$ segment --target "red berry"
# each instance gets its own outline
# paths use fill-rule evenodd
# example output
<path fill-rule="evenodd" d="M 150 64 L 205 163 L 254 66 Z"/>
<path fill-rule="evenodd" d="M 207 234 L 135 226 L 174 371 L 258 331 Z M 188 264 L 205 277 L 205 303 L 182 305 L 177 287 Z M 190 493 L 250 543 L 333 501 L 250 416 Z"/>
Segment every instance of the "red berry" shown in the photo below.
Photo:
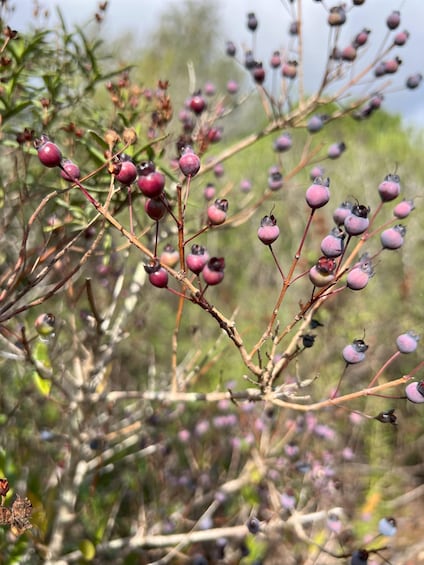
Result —
<path fill-rule="evenodd" d="M 227 216 L 228 204 L 228 199 L 216 199 L 212 205 L 208 207 L 207 213 L 208 219 L 210 225 L 219 225 L 225 222 Z"/>
<path fill-rule="evenodd" d="M 197 115 L 199 115 L 206 109 L 207 105 L 206 101 L 203 97 L 200 92 L 195 93 L 190 100 L 189 105 L 190 109 Z"/>
<path fill-rule="evenodd" d="M 137 177 L 137 169 L 134 163 L 130 160 L 122 160 L 121 163 L 120 169 L 118 173 L 115 178 L 123 185 L 128 186 L 134 182 Z"/>
<path fill-rule="evenodd" d="M 275 217 L 271 213 L 271 215 L 263 217 L 260 223 L 260 227 L 258 229 L 258 237 L 265 245 L 269 245 L 273 243 L 279 236 L 280 231 L 277 225 L 277 221 Z"/>
<path fill-rule="evenodd" d="M 187 177 L 192 177 L 196 175 L 200 168 L 200 161 L 199 157 L 195 154 L 190 146 L 186 146 L 184 149 L 182 154 L 179 160 L 179 166 L 183 174 Z"/>
<path fill-rule="evenodd" d="M 146 199 L 144 207 L 146 212 L 151 219 L 158 221 L 164 217 L 167 212 L 167 208 L 165 204 L 162 199 L 150 199 Z"/>
<path fill-rule="evenodd" d="M 137 178 L 137 184 L 141 192 L 146 196 L 150 198 L 158 198 L 162 193 L 164 189 L 165 185 L 165 177 L 161 172 L 155 171 L 146 175 L 142 175 Z"/>
<path fill-rule="evenodd" d="M 59 148 L 55 143 L 51 142 L 47 136 L 42 135 L 40 139 L 37 139 L 34 143 L 40 161 L 43 165 L 47 167 L 52 168 L 60 166 L 62 160 L 62 156 L 61 152 Z"/>
<path fill-rule="evenodd" d="M 145 270 L 148 274 L 149 282 L 154 286 L 161 288 L 166 288 L 168 285 L 168 274 L 166 270 L 162 267 L 158 261 L 156 261 L 151 264 L 143 266 Z"/>
<path fill-rule="evenodd" d="M 322 177 L 317 177 L 314 181 L 312 185 L 307 189 L 305 197 L 308 205 L 313 209 L 317 209 L 323 207 L 329 201 L 330 197 L 329 184 L 330 186 L 330 178 L 323 179 Z"/>
<path fill-rule="evenodd" d="M 262 63 L 258 62 L 252 71 L 252 75 L 254 79 L 257 84 L 262 84 L 265 80 L 266 75 Z"/>
<path fill-rule="evenodd" d="M 61 164 L 61 170 L 60 175 L 66 180 L 70 182 L 80 178 L 80 169 L 76 164 L 69 160 L 63 160 Z"/>
<path fill-rule="evenodd" d="M 208 285 L 214 285 L 218 284 L 223 280 L 224 276 L 225 262 L 224 258 L 212 257 L 207 263 L 204 268 L 202 272 L 203 277 L 205 281 Z"/>
<path fill-rule="evenodd" d="M 197 275 L 201 273 L 209 259 L 209 254 L 203 246 L 195 244 L 191 248 L 191 252 L 187 255 L 186 260 L 187 266 L 191 271 Z"/>

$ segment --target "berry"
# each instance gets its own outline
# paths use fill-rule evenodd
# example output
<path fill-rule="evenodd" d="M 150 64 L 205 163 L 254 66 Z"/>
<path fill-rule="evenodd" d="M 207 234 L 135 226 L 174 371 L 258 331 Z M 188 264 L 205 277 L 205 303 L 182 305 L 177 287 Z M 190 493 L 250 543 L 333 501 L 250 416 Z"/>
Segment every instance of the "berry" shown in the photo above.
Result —
<path fill-rule="evenodd" d="M 228 199 L 216 199 L 212 205 L 208 207 L 207 214 L 208 220 L 210 225 L 219 225 L 225 222 L 227 216 L 228 204 Z"/>
<path fill-rule="evenodd" d="M 315 133 L 321 130 L 324 124 L 327 119 L 327 115 L 314 115 L 308 120 L 307 125 L 307 130 L 311 133 Z M 315 176 L 319 176 L 321 175 L 317 175 Z"/>
<path fill-rule="evenodd" d="M 209 201 L 213 199 L 215 197 L 216 191 L 215 187 L 212 183 L 208 183 L 204 189 L 204 192 L 203 192 L 205 200 Z"/>
<path fill-rule="evenodd" d="M 385 62 L 384 66 L 385 70 L 385 73 L 389 74 L 393 74 L 396 73 L 399 67 L 402 63 L 402 61 L 399 57 L 395 57 L 395 58 Z"/>
<path fill-rule="evenodd" d="M 255 14 L 256 13 L 250 12 L 247 17 L 247 26 L 250 31 L 254 31 L 257 29 L 258 25 L 258 21 Z"/>
<path fill-rule="evenodd" d="M 404 242 L 404 237 L 406 233 L 406 227 L 400 224 L 398 224 L 386 230 L 381 233 L 380 240 L 383 248 L 393 250 L 400 248 Z"/>
<path fill-rule="evenodd" d="M 165 177 L 161 172 L 155 171 L 146 175 L 142 175 L 137 178 L 137 184 L 141 192 L 146 196 L 150 198 L 158 198 L 162 193 L 164 189 L 165 185 Z"/>
<path fill-rule="evenodd" d="M 214 96 L 216 92 L 216 88 L 214 84 L 211 82 L 206 82 L 204 86 L 204 89 L 205 95 L 210 96 Z"/>
<path fill-rule="evenodd" d="M 330 179 L 328 178 L 317 177 L 313 182 L 313 184 L 307 189 L 305 197 L 308 205 L 313 209 L 317 209 L 323 207 L 329 201 L 330 197 L 329 184 L 330 186 Z"/>
<path fill-rule="evenodd" d="M 310 178 L 313 182 L 317 177 L 323 177 L 325 171 L 323 167 L 319 166 L 314 166 L 310 171 Z"/>
<path fill-rule="evenodd" d="M 369 221 L 368 216 L 370 209 L 363 205 L 356 204 L 352 206 L 351 213 L 346 217 L 344 221 L 344 225 L 346 232 L 350 235 L 359 235 L 365 232 L 369 225 Z"/>
<path fill-rule="evenodd" d="M 251 517 L 247 522 L 247 527 L 250 533 L 255 535 L 256 534 L 259 532 L 260 528 L 260 524 L 259 520 L 255 517 Z"/>
<path fill-rule="evenodd" d="M 296 78 L 297 74 L 297 61 L 289 61 L 282 64 L 282 76 L 289 79 L 293 79 Z"/>
<path fill-rule="evenodd" d="M 369 554 L 367 550 L 363 549 L 360 549 L 353 552 L 351 560 L 350 565 L 366 565 L 368 564 L 368 560 Z"/>
<path fill-rule="evenodd" d="M 251 181 L 248 179 L 242 179 L 240 182 L 240 188 L 241 192 L 245 193 L 249 193 L 251 191 L 252 187 Z"/>
<path fill-rule="evenodd" d="M 328 24 L 331 26 L 339 26 L 344 24 L 346 20 L 346 14 L 345 10 L 343 6 L 335 6 L 330 9 L 328 17 Z"/>
<path fill-rule="evenodd" d="M 408 77 L 406 81 L 406 87 L 409 89 L 413 89 L 417 88 L 420 84 L 422 79 L 422 74 L 418 73 Z"/>
<path fill-rule="evenodd" d="M 201 91 L 199 91 L 194 94 L 190 100 L 189 105 L 190 109 L 197 115 L 199 115 L 206 109 L 207 105 L 206 101 L 202 95 L 201 96 Z"/>
<path fill-rule="evenodd" d="M 372 97 L 369 102 L 369 108 L 372 110 L 380 109 L 382 101 L 384 100 L 384 96 L 380 93 L 375 93 Z"/>
<path fill-rule="evenodd" d="M 61 163 L 61 170 L 60 175 L 66 180 L 71 182 L 75 180 L 80 178 L 80 169 L 76 164 L 69 160 L 63 160 Z"/>
<path fill-rule="evenodd" d="M 255 66 L 256 65 L 256 61 L 254 57 L 253 53 L 251 50 L 247 50 L 245 54 L 245 60 L 244 64 L 246 69 L 248 70 L 252 70 Z"/>
<path fill-rule="evenodd" d="M 299 21 L 294 21 L 290 23 L 289 30 L 289 34 L 292 36 L 297 36 L 299 33 Z"/>
<path fill-rule="evenodd" d="M 35 139 L 34 145 L 37 151 L 38 157 L 41 163 L 48 168 L 52 168 L 60 166 L 62 161 L 62 156 L 61 152 L 59 148 L 55 143 L 51 142 L 47 136 L 43 134 L 40 139 Z"/>
<path fill-rule="evenodd" d="M 160 256 L 160 260 L 161 264 L 173 268 L 178 262 L 179 258 L 179 254 L 177 250 L 170 244 L 166 244 Z"/>
<path fill-rule="evenodd" d="M 400 179 L 398 175 L 394 174 L 390 174 L 385 177 L 383 182 L 379 185 L 378 189 L 380 197 L 383 202 L 387 202 L 397 198 L 400 192 Z"/>
<path fill-rule="evenodd" d="M 341 56 L 343 61 L 352 62 L 356 59 L 357 53 L 356 49 L 354 45 L 349 45 L 342 49 Z"/>
<path fill-rule="evenodd" d="M 356 364 L 362 362 L 365 358 L 365 353 L 369 346 L 361 339 L 355 339 L 353 342 L 344 348 L 342 354 L 344 359 L 347 364 Z"/>
<path fill-rule="evenodd" d="M 162 199 L 147 198 L 144 207 L 146 212 L 151 219 L 158 221 L 164 217 L 167 212 L 167 207 Z"/>
<path fill-rule="evenodd" d="M 239 87 L 238 83 L 234 80 L 229 80 L 226 87 L 229 94 L 236 94 L 238 91 Z"/>
<path fill-rule="evenodd" d="M 334 144 L 329 147 L 327 155 L 328 155 L 328 158 L 332 159 L 336 159 L 340 157 L 342 153 L 346 150 L 346 145 L 344 142 L 340 142 Z"/>
<path fill-rule="evenodd" d="M 333 215 L 333 219 L 335 223 L 339 226 L 344 224 L 344 221 L 347 216 L 351 214 L 352 209 L 353 205 L 352 203 L 348 201 L 344 201 L 334 210 Z"/>
<path fill-rule="evenodd" d="M 280 169 L 276 166 L 274 166 L 269 169 L 268 178 L 268 186 L 271 191 L 275 191 L 279 189 L 283 186 L 283 176 L 280 171 Z"/>
<path fill-rule="evenodd" d="M 182 154 L 179 160 L 179 166 L 184 176 L 188 177 L 192 177 L 196 175 L 200 168 L 200 158 L 195 154 L 190 146 L 186 146 L 183 150 Z"/>
<path fill-rule="evenodd" d="M 292 139 L 290 134 L 288 133 L 284 133 L 275 140 L 273 146 L 275 151 L 280 153 L 284 152 L 288 150 L 292 147 Z"/>
<path fill-rule="evenodd" d="M 368 40 L 368 37 L 370 33 L 370 30 L 366 28 L 365 27 L 362 31 L 357 34 L 353 42 L 353 46 L 356 47 L 360 47 L 364 45 L 365 45 Z"/>
<path fill-rule="evenodd" d="M 394 216 L 398 218 L 399 219 L 403 219 L 407 217 L 414 209 L 415 208 L 413 200 L 404 200 L 402 201 L 396 205 L 393 211 Z"/>
<path fill-rule="evenodd" d="M 330 234 L 325 237 L 321 242 L 321 250 L 323 254 L 327 257 L 334 258 L 338 257 L 343 254 L 344 247 L 344 243 L 345 235 L 344 231 L 336 227 L 331 230 Z"/>
<path fill-rule="evenodd" d="M 419 382 L 412 382 L 406 386 L 405 392 L 407 399 L 414 403 L 424 403 L 424 381 Z"/>
<path fill-rule="evenodd" d="M 223 280 L 224 276 L 225 262 L 224 258 L 220 257 L 212 257 L 206 264 L 202 272 L 203 277 L 205 281 L 208 285 L 214 285 L 218 284 Z"/>
<path fill-rule="evenodd" d="M 384 536 L 393 537 L 396 533 L 397 532 L 396 521 L 393 517 L 385 517 L 380 520 L 378 525 L 379 533 Z"/>
<path fill-rule="evenodd" d="M 381 62 L 375 67 L 374 72 L 374 74 L 376 78 L 378 78 L 385 75 L 386 73 L 386 66 L 385 62 Z"/>
<path fill-rule="evenodd" d="M 226 54 L 231 57 L 234 57 L 236 54 L 236 48 L 233 42 L 231 41 L 227 41 L 226 44 Z"/>
<path fill-rule="evenodd" d="M 257 234 L 260 241 L 266 245 L 272 244 L 279 236 L 280 231 L 277 225 L 277 221 L 275 217 L 271 214 L 263 217 L 260 223 Z"/>
<path fill-rule="evenodd" d="M 270 66 L 275 69 L 281 66 L 281 59 L 280 52 L 278 51 L 274 51 L 270 61 Z"/>
<path fill-rule="evenodd" d="M 215 165 L 213 169 L 213 172 L 216 178 L 221 178 L 224 174 L 224 168 L 222 164 L 220 163 L 219 163 Z"/>
<path fill-rule="evenodd" d="M 395 10 L 387 17 L 386 22 L 387 26 L 390 30 L 394 30 L 395 29 L 400 25 L 401 17 L 399 10 Z"/>
<path fill-rule="evenodd" d="M 207 132 L 207 136 L 208 140 L 212 143 L 216 143 L 220 141 L 221 142 L 223 129 L 221 127 L 217 127 L 213 126 Z"/>
<path fill-rule="evenodd" d="M 336 269 L 337 265 L 336 261 L 334 259 L 323 256 L 318 261 L 309 271 L 309 277 L 314 286 L 319 287 L 324 287 L 328 285 L 334 278 L 334 273 Z"/>
<path fill-rule="evenodd" d="M 398 349 L 400 353 L 406 354 L 411 353 L 415 351 L 418 345 L 419 337 L 414 331 L 411 330 L 407 332 L 398 336 L 396 340 L 396 344 Z"/>
<path fill-rule="evenodd" d="M 166 288 L 168 285 L 168 274 L 166 270 L 160 265 L 159 261 L 156 260 L 150 264 L 143 267 L 148 274 L 149 282 L 154 286 L 161 288 Z"/>
<path fill-rule="evenodd" d="M 209 261 L 209 255 L 204 247 L 195 243 L 191 248 L 191 252 L 187 255 L 186 260 L 187 266 L 191 271 L 197 275 L 200 274 L 208 261 Z"/>
<path fill-rule="evenodd" d="M 374 274 L 374 269 L 371 262 L 369 261 L 367 253 L 365 255 L 358 264 L 353 267 L 349 272 L 347 278 L 347 287 L 353 290 L 359 290 L 363 289 L 367 285 L 369 280 Z"/>
<path fill-rule="evenodd" d="M 252 71 L 252 75 L 254 79 L 257 84 L 262 84 L 265 80 L 265 71 L 261 62 L 257 62 L 255 65 L 254 69 Z"/>
<path fill-rule="evenodd" d="M 137 176 L 137 169 L 134 163 L 128 159 L 124 159 L 126 160 L 121 160 L 120 169 L 116 176 L 117 181 L 126 186 L 128 186 L 134 182 Z"/>
<path fill-rule="evenodd" d="M 55 331 L 55 316 L 50 313 L 43 313 L 37 317 L 34 323 L 34 326 L 37 332 L 41 337 L 45 337 L 52 336 Z"/>
<path fill-rule="evenodd" d="M 410 34 L 409 33 L 407 30 L 404 30 L 404 31 L 397 33 L 394 39 L 394 44 L 398 46 L 404 46 L 408 39 Z"/>

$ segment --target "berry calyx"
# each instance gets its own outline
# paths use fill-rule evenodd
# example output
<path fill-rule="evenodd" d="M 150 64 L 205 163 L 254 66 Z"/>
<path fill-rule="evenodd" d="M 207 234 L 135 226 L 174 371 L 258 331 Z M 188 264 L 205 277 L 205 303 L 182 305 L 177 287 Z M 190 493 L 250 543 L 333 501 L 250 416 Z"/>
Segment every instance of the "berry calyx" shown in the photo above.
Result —
<path fill-rule="evenodd" d="M 38 157 L 41 163 L 48 168 L 52 168 L 60 166 L 62 161 L 62 154 L 59 148 L 55 143 L 51 142 L 47 135 L 43 135 L 39 139 L 34 140 L 34 145 L 37 151 Z"/>
<path fill-rule="evenodd" d="M 322 207 L 327 204 L 330 198 L 330 193 L 329 189 L 330 183 L 330 179 L 328 178 L 317 177 L 313 182 L 313 183 L 307 190 L 305 196 L 306 201 L 309 207 L 313 209 L 317 209 Z"/>
<path fill-rule="evenodd" d="M 396 340 L 396 344 L 399 352 L 404 354 L 408 354 L 413 352 L 417 349 L 419 337 L 414 331 L 411 330 L 398 336 Z"/>
<path fill-rule="evenodd" d="M 257 232 L 259 240 L 266 245 L 270 245 L 271 244 L 278 239 L 280 232 L 277 222 L 276 218 L 272 214 L 263 217 Z"/>
<path fill-rule="evenodd" d="M 183 150 L 182 154 L 179 160 L 179 165 L 181 172 L 187 177 L 192 177 L 196 175 L 200 168 L 200 158 L 195 154 L 193 150 L 190 146 L 186 146 Z"/>
<path fill-rule="evenodd" d="M 219 225 L 225 222 L 227 216 L 228 204 L 228 199 L 216 199 L 212 205 L 208 207 L 207 213 L 208 221 L 210 225 Z"/>
<path fill-rule="evenodd" d="M 223 280 L 224 276 L 225 262 L 224 258 L 220 257 L 212 257 L 206 264 L 202 272 L 202 275 L 206 283 L 211 286 L 219 284 Z"/>
<path fill-rule="evenodd" d="M 379 185 L 378 190 L 380 197 L 383 202 L 387 202 L 392 200 L 396 198 L 400 193 L 401 188 L 400 185 L 400 177 L 395 174 L 390 174 L 385 177 L 383 182 Z"/>

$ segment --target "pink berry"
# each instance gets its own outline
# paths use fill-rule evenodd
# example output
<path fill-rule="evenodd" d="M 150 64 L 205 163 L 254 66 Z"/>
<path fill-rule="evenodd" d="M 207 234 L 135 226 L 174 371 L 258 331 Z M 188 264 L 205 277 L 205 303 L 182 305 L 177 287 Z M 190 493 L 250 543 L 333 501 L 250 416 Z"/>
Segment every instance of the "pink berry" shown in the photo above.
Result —
<path fill-rule="evenodd" d="M 365 353 L 369 346 L 361 339 L 355 339 L 353 342 L 344 348 L 342 354 L 344 359 L 347 364 L 356 364 L 362 362 L 365 358 Z"/>
<path fill-rule="evenodd" d="M 334 275 L 337 265 L 336 261 L 334 259 L 322 256 L 317 262 L 309 271 L 309 277 L 314 286 L 319 287 L 324 287 L 331 283 L 334 279 L 335 275 Z"/>
<path fill-rule="evenodd" d="M 206 82 L 204 86 L 204 91 L 207 96 L 212 96 L 216 93 L 216 89 L 215 85 L 211 82 Z"/>
<path fill-rule="evenodd" d="M 239 88 L 239 87 L 238 83 L 234 80 L 229 80 L 227 83 L 227 92 L 232 95 L 237 93 Z"/>
<path fill-rule="evenodd" d="M 80 169 L 76 164 L 69 160 L 63 160 L 60 166 L 61 170 L 60 175 L 66 180 L 70 182 L 80 178 Z"/>
<path fill-rule="evenodd" d="M 210 225 L 219 225 L 225 222 L 227 216 L 228 204 L 228 199 L 216 199 L 212 205 L 208 207 L 207 214 L 208 220 Z"/>
<path fill-rule="evenodd" d="M 402 201 L 396 205 L 393 211 L 394 216 L 398 218 L 399 219 L 403 219 L 409 216 L 409 215 L 414 209 L 415 208 L 413 200 L 404 200 Z"/>
<path fill-rule="evenodd" d="M 346 145 L 343 141 L 338 143 L 332 144 L 329 148 L 327 154 L 329 159 L 336 159 L 340 157 L 342 153 L 346 150 Z"/>
<path fill-rule="evenodd" d="M 350 215 L 352 210 L 353 205 L 352 203 L 348 201 L 344 201 L 334 210 L 333 215 L 333 219 L 337 226 L 343 225 L 346 218 L 346 217 Z"/>
<path fill-rule="evenodd" d="M 343 60 L 348 62 L 352 62 L 356 59 L 357 55 L 357 51 L 354 45 L 349 45 L 344 48 L 343 48 L 341 53 L 342 59 Z"/>
<path fill-rule="evenodd" d="M 411 353 L 415 351 L 418 345 L 419 337 L 414 331 L 411 330 L 407 332 L 398 336 L 396 342 L 397 347 L 400 352 L 406 354 Z"/>
<path fill-rule="evenodd" d="M 51 142 L 47 136 L 43 134 L 40 139 L 35 140 L 34 144 L 37 151 L 38 157 L 40 161 L 43 165 L 47 167 L 52 168 L 60 166 L 62 160 L 62 156 L 61 152 L 59 148 L 55 143 Z"/>
<path fill-rule="evenodd" d="M 281 66 L 281 56 L 279 51 L 274 51 L 270 61 L 270 66 L 275 69 Z"/>
<path fill-rule="evenodd" d="M 179 166 L 184 176 L 188 177 L 192 177 L 196 175 L 200 168 L 200 158 L 193 152 L 192 147 L 186 146 L 179 160 Z"/>
<path fill-rule="evenodd" d="M 400 185 L 400 179 L 398 175 L 394 174 L 390 174 L 385 177 L 383 182 L 379 185 L 378 189 L 380 197 L 383 202 L 387 202 L 392 200 L 396 198 L 400 193 L 401 188 Z"/>
<path fill-rule="evenodd" d="M 292 139 L 290 134 L 289 133 L 285 133 L 280 136 L 274 141 L 274 150 L 277 152 L 284 152 L 288 150 L 292 147 Z"/>
<path fill-rule="evenodd" d="M 187 255 L 186 260 L 187 267 L 194 273 L 197 275 L 201 273 L 209 259 L 209 255 L 205 248 L 198 244 L 194 244 L 191 248 L 191 252 Z"/>
<path fill-rule="evenodd" d="M 240 182 L 240 188 L 241 192 L 245 193 L 249 193 L 250 192 L 252 188 L 252 184 L 250 180 L 248 179 L 242 179 Z"/>
<path fill-rule="evenodd" d="M 326 236 L 321 242 L 321 250 L 323 254 L 327 257 L 334 258 L 338 257 L 343 254 L 345 234 L 344 231 L 337 228 L 333 228 L 329 235 Z"/>
<path fill-rule="evenodd" d="M 207 105 L 206 101 L 202 96 L 200 91 L 199 91 L 194 94 L 190 100 L 189 105 L 190 109 L 197 115 L 199 115 L 206 109 Z"/>
<path fill-rule="evenodd" d="M 204 268 L 202 272 L 203 277 L 206 283 L 211 286 L 219 284 L 223 280 L 224 276 L 225 262 L 224 258 L 220 257 L 212 257 L 207 263 Z"/>
<path fill-rule="evenodd" d="M 283 176 L 278 166 L 274 166 L 269 169 L 268 176 L 268 186 L 271 191 L 275 191 L 280 189 L 283 185 Z"/>
<path fill-rule="evenodd" d="M 216 191 L 215 187 L 212 183 L 208 183 L 204 189 L 204 192 L 203 192 L 205 200 L 209 201 L 213 199 L 215 197 Z"/>
<path fill-rule="evenodd" d="M 398 224 L 382 232 L 380 238 L 381 244 L 384 249 L 394 250 L 399 248 L 403 245 L 404 241 L 404 237 L 406 233 L 406 227 L 400 224 Z"/>
<path fill-rule="evenodd" d="M 263 217 L 260 223 L 257 234 L 260 241 L 266 245 L 271 245 L 279 236 L 280 231 L 277 225 L 277 221 L 275 217 L 271 214 Z"/>
<path fill-rule="evenodd" d="M 402 63 L 402 61 L 399 57 L 395 57 L 395 58 L 388 61 L 384 62 L 385 73 L 389 74 L 393 74 L 396 73 L 399 67 Z"/>
<path fill-rule="evenodd" d="M 317 209 L 323 207 L 329 201 L 330 197 L 329 184 L 330 186 L 330 178 L 323 179 L 322 177 L 317 177 L 314 181 L 312 185 L 307 189 L 305 197 L 308 205 L 313 209 Z"/>
<path fill-rule="evenodd" d="M 368 215 L 370 211 L 369 208 L 363 205 L 356 204 L 352 208 L 351 213 L 346 217 L 344 221 L 344 225 L 346 232 L 350 235 L 359 235 L 363 233 L 368 229 L 369 223 Z"/>
<path fill-rule="evenodd" d="M 318 177 L 323 177 L 325 172 L 324 168 L 321 166 L 317 166 L 319 165 L 315 166 L 310 170 L 310 174 L 309 174 L 311 181 L 313 181 Z"/>
<path fill-rule="evenodd" d="M 349 272 L 347 278 L 347 287 L 353 290 L 360 290 L 366 287 L 368 283 L 369 279 L 373 273 L 373 268 L 366 265 L 360 265 L 353 268 Z"/>
<path fill-rule="evenodd" d="M 297 65 L 298 65 L 297 61 L 289 61 L 282 64 L 282 76 L 289 79 L 293 79 L 296 78 L 297 74 Z"/>
<path fill-rule="evenodd" d="M 224 168 L 222 164 L 220 163 L 218 163 L 214 166 L 213 171 L 213 172 L 216 178 L 221 178 L 224 174 Z"/>
<path fill-rule="evenodd" d="M 354 46 L 359 47 L 365 45 L 368 40 L 368 37 L 370 33 L 370 30 L 366 28 L 365 27 L 362 31 L 357 34 L 353 42 Z"/>
<path fill-rule="evenodd" d="M 409 33 L 407 30 L 403 30 L 405 31 L 399 32 L 395 35 L 394 42 L 394 44 L 398 46 L 402 46 L 405 45 L 408 39 L 410 34 Z"/>
<path fill-rule="evenodd" d="M 406 386 L 405 393 L 409 401 L 416 403 L 424 403 L 424 381 L 419 382 L 414 382 L 410 383 Z"/>

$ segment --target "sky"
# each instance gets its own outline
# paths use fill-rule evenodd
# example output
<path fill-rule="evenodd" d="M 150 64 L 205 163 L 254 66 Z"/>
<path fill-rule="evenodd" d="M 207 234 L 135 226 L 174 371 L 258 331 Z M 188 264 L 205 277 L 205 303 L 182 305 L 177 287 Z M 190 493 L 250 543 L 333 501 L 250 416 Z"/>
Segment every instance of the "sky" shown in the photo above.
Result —
<path fill-rule="evenodd" d="M 376 46 L 381 44 L 387 31 L 385 20 L 393 10 L 400 10 L 402 19 L 398 31 L 406 29 L 411 33 L 407 46 L 398 48 L 396 53 L 403 60 L 399 70 L 393 78 L 398 85 L 404 85 L 407 76 L 419 72 L 424 75 L 424 0 L 366 0 L 362 7 L 355 7 L 349 11 L 346 24 L 341 29 L 343 39 L 347 45 L 355 35 L 365 27 L 371 29 L 369 55 L 375 53 Z M 222 23 L 216 33 L 224 46 L 226 40 L 231 39 L 238 46 L 246 45 L 250 38 L 246 28 L 246 13 L 255 12 L 259 21 L 256 43 L 257 47 L 256 58 L 267 63 L 273 51 L 281 48 L 285 45 L 290 18 L 286 8 L 288 0 L 217 0 Z M 109 0 L 103 31 L 110 37 L 117 38 L 129 32 L 141 43 L 166 15 L 170 5 L 178 5 L 183 0 Z M 323 56 L 327 46 L 327 26 L 322 25 L 323 5 L 313 0 L 302 0 L 305 16 L 305 58 L 307 62 L 306 75 L 317 82 L 321 76 Z M 405 124 L 424 129 L 424 83 L 418 91 L 394 91 L 385 97 L 384 108 L 389 111 L 401 114 Z M 38 0 L 39 5 L 53 14 L 55 5 L 60 7 L 68 24 L 74 23 L 83 24 L 93 17 L 98 5 L 98 0 Z M 29 26 L 32 19 L 34 0 L 11 0 L 16 9 L 9 20 L 11 27 L 21 30 Z M 328 7 L 339 4 L 339 0 L 324 0 Z M 347 6 L 351 6 L 352 0 L 344 0 Z M 203 0 L 193 0 L 199 3 Z"/>

